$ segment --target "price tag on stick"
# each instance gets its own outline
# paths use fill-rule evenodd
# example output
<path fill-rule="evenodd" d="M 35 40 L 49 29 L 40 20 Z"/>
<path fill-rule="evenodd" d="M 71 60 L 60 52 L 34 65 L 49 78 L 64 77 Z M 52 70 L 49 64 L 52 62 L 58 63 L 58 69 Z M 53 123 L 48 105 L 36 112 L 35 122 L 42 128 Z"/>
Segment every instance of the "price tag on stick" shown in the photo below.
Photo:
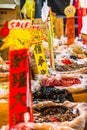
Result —
<path fill-rule="evenodd" d="M 38 71 L 39 74 L 48 74 L 48 69 L 45 56 L 44 51 L 42 44 L 43 43 L 37 43 L 32 46 L 34 49 L 34 54 L 35 58 Z"/>
<path fill-rule="evenodd" d="M 68 40 L 67 43 L 69 45 L 74 43 L 75 33 L 75 21 L 74 23 L 75 19 L 74 21 L 75 10 L 76 11 L 74 6 L 71 5 L 73 2 L 72 0 L 70 1 L 70 5 L 66 7 L 64 11 L 65 14 L 67 18 L 66 19 L 66 31 Z"/>

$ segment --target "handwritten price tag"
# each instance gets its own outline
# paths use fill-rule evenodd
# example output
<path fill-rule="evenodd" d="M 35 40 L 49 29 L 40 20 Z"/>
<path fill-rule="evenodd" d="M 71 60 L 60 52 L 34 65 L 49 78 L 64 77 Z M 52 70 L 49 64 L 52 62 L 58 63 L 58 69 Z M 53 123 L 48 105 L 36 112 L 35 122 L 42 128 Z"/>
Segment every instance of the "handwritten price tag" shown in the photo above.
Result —
<path fill-rule="evenodd" d="M 76 10 L 74 6 L 70 5 L 71 6 L 67 6 L 64 11 L 65 15 L 68 17 L 74 17 Z"/>

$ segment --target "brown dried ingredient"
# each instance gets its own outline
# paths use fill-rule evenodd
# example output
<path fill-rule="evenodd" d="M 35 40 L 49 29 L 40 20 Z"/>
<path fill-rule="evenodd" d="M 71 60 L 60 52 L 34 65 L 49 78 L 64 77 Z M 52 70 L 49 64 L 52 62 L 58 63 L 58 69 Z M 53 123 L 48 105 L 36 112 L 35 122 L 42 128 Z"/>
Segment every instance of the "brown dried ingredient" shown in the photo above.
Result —
<path fill-rule="evenodd" d="M 73 64 L 63 65 L 59 65 L 56 63 L 55 67 L 57 71 L 62 71 L 60 72 L 65 71 L 72 71 L 80 69 L 84 67 L 87 67 L 87 63 L 83 64 L 71 63 Z"/>
<path fill-rule="evenodd" d="M 79 116 L 79 112 L 77 108 L 75 113 L 73 113 L 73 108 L 69 108 L 64 106 L 53 106 L 49 107 L 51 106 L 47 107 L 43 106 L 45 107 L 39 109 L 37 108 L 34 109 L 34 116 L 35 122 L 41 122 L 39 123 L 46 122 L 55 122 L 53 121 L 57 122 L 60 121 L 58 122 L 71 121 L 78 116 Z M 38 113 L 40 114 L 37 114 Z"/>

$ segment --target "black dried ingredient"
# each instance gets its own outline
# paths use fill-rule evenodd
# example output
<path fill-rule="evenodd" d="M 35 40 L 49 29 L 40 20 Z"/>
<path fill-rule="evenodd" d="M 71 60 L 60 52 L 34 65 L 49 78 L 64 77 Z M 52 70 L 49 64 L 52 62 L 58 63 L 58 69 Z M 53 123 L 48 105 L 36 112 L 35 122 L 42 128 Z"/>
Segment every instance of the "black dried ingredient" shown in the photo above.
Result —
<path fill-rule="evenodd" d="M 70 55 L 70 58 L 76 60 L 77 60 L 77 57 L 73 55 Z"/>
<path fill-rule="evenodd" d="M 67 100 L 70 101 L 74 102 L 72 101 L 74 101 L 72 95 L 68 90 L 64 89 L 59 89 L 55 87 L 46 86 L 45 88 L 45 86 L 41 86 L 39 89 L 34 92 L 33 93 L 33 99 L 34 103 L 36 101 L 43 101 L 48 100 L 56 102 L 61 102 L 62 103 Z"/>
<path fill-rule="evenodd" d="M 63 106 L 59 105 L 56 105 L 58 106 L 43 106 L 40 108 L 33 108 L 35 109 L 34 114 L 34 118 L 35 116 L 34 121 L 37 122 L 41 122 L 39 123 L 46 122 L 55 122 L 53 121 L 57 122 L 60 121 L 58 122 L 71 121 L 78 116 L 79 116 L 79 113 L 78 108 L 76 112 L 77 113 L 73 113 L 73 108 L 69 107 L 66 107 L 62 105 Z M 35 112 L 40 114 L 36 115 L 38 114 L 35 114 Z"/>

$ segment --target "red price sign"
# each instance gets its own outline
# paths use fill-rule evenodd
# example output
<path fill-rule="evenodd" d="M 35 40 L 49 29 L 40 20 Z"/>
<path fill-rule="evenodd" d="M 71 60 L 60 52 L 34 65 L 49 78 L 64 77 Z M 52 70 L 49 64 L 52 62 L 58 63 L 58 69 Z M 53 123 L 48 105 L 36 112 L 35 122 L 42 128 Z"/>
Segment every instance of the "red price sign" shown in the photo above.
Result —
<path fill-rule="evenodd" d="M 66 25 L 67 32 L 68 44 L 73 44 L 74 43 L 75 33 L 75 29 L 74 25 L 75 27 L 74 23 L 75 25 L 74 21 L 74 17 L 70 17 L 72 18 L 67 18 Z"/>
<path fill-rule="evenodd" d="M 27 96 L 26 98 L 27 86 L 27 78 L 28 68 L 29 70 L 28 65 L 28 56 L 27 49 L 21 49 L 23 50 L 18 50 L 10 51 L 10 91 L 9 96 L 10 94 L 9 99 L 9 124 L 10 128 L 16 124 L 20 122 L 23 122 L 23 116 L 26 111 L 26 100 Z"/>

